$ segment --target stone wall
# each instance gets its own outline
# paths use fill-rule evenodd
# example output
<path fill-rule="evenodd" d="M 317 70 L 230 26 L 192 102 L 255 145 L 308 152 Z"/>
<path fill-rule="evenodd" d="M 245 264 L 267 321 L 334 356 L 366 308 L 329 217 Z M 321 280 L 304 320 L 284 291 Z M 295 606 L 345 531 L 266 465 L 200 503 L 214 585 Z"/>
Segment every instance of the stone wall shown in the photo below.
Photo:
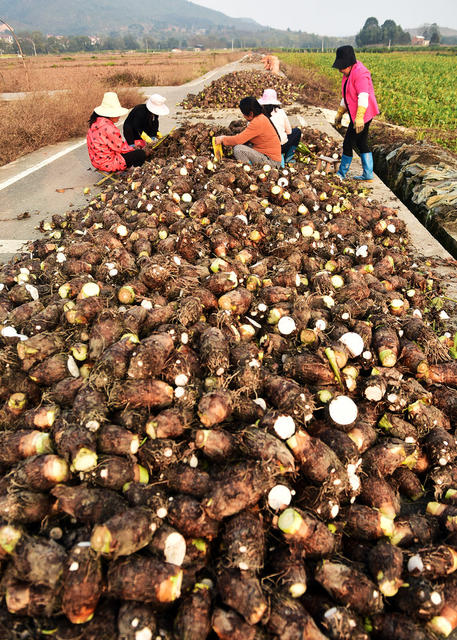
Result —
<path fill-rule="evenodd" d="M 457 254 L 457 158 L 445 150 L 426 142 L 420 142 L 400 144 L 396 142 L 384 144 L 376 143 L 372 145 L 376 173 L 421 221 L 444 245 L 456 258 Z"/>

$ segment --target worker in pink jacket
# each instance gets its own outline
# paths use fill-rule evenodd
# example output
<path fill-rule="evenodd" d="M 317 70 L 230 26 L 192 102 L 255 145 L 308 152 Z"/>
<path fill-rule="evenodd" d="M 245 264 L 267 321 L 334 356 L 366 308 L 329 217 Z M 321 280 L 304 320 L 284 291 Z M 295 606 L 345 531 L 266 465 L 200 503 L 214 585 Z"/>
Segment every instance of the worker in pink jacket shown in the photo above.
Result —
<path fill-rule="evenodd" d="M 122 107 L 116 92 L 106 92 L 103 97 L 102 103 L 96 107 L 89 120 L 89 127 L 86 138 L 89 157 L 93 166 L 100 171 L 115 172 L 122 171 L 131 166 L 141 166 L 152 153 L 152 149 L 138 149 L 124 141 L 120 132 L 115 123 L 130 111 L 126 108 Z"/>
<path fill-rule="evenodd" d="M 336 57 L 333 67 L 338 69 L 343 74 L 342 83 L 342 99 L 335 118 L 335 127 L 340 127 L 343 114 L 348 112 L 350 120 L 343 143 L 343 153 L 339 169 L 337 174 L 340 178 L 344 179 L 352 161 L 354 147 L 358 148 L 362 162 L 363 172 L 362 176 L 354 176 L 359 180 L 371 180 L 373 176 L 373 157 L 368 146 L 368 132 L 371 121 L 379 112 L 375 96 L 370 72 L 361 62 L 356 60 L 354 49 L 349 44 L 338 48 L 336 52 Z"/>

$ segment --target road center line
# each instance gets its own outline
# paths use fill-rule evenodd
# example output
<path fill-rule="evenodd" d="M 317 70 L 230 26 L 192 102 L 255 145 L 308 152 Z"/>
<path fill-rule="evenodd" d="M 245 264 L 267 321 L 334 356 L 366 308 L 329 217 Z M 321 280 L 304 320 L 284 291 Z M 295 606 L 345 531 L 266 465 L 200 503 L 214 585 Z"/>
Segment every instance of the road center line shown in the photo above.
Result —
<path fill-rule="evenodd" d="M 74 144 L 48 158 L 24 171 L 1 183 L 0 184 L 0 191 L 8 187 L 18 181 L 26 177 L 32 173 L 42 168 L 69 153 L 87 143 L 85 138 L 77 143 Z"/>

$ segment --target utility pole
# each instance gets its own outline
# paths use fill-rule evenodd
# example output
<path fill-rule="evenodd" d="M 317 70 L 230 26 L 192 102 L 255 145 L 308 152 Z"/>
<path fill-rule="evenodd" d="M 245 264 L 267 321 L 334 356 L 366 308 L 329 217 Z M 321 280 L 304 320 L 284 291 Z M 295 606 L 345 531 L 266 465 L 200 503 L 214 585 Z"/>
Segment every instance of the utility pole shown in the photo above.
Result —
<path fill-rule="evenodd" d="M 2 19 L 0 17 L 0 22 L 4 24 L 9 30 L 11 32 L 14 39 L 18 47 L 24 68 L 27 80 L 28 90 L 30 91 L 31 88 L 30 84 L 30 80 L 27 68 L 25 62 L 23 53 L 21 48 L 20 43 L 12 27 L 6 22 Z"/>
<path fill-rule="evenodd" d="M 232 37 L 231 46 L 231 47 L 232 52 L 234 48 L 233 43 L 233 39 Z"/>
<path fill-rule="evenodd" d="M 324 52 L 324 37 L 322 37 L 321 44 L 321 52 Z"/>

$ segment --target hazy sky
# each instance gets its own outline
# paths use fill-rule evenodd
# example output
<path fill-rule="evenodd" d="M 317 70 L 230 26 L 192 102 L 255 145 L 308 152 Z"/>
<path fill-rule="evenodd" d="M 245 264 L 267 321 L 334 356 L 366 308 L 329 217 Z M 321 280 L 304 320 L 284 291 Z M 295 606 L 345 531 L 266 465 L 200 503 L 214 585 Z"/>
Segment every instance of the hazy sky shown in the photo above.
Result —
<path fill-rule="evenodd" d="M 355 35 L 362 27 L 367 17 L 375 16 L 381 25 L 386 19 L 392 19 L 404 28 L 414 28 L 426 23 L 436 22 L 439 26 L 457 29 L 457 0 L 384 0 L 376 2 L 372 0 L 231 0 L 192 0 L 196 3 L 212 9 L 218 10 L 232 17 L 244 17 L 251 18 L 264 25 L 284 29 L 288 28 L 324 35 L 337 36 Z"/>

